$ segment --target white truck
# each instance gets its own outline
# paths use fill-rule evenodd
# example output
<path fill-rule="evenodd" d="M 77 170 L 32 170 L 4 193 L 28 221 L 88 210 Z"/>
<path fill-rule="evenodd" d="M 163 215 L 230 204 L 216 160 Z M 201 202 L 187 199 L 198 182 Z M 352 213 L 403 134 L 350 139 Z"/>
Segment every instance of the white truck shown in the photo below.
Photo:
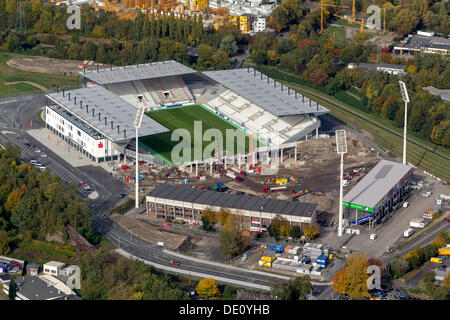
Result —
<path fill-rule="evenodd" d="M 410 228 L 404 231 L 404 236 L 405 238 L 409 238 L 414 232 L 414 230 Z"/>
<path fill-rule="evenodd" d="M 416 218 L 418 219 L 411 219 L 410 222 L 410 227 L 419 228 L 424 228 L 426 226 L 427 222 L 425 219 L 421 218 Z"/>

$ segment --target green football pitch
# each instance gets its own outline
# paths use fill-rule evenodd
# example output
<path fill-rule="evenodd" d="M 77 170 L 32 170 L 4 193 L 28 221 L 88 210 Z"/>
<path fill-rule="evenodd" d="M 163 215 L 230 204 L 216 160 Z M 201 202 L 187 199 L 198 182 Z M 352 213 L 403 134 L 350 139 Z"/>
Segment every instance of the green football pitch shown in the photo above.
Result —
<path fill-rule="evenodd" d="M 191 105 L 187 106 L 168 108 L 159 110 L 146 112 L 145 114 L 166 127 L 171 131 L 169 132 L 155 135 L 140 139 L 138 144 L 158 155 L 170 163 L 173 163 L 175 159 L 172 159 L 172 151 L 175 146 L 181 143 L 191 146 L 185 149 L 191 154 L 187 159 L 198 160 L 203 160 L 194 154 L 194 135 L 195 121 L 201 121 L 201 123 L 197 123 L 197 127 L 201 129 L 199 136 L 202 143 L 202 154 L 209 144 L 208 151 L 212 150 L 210 154 L 214 156 L 216 148 L 219 147 L 221 156 L 224 156 L 224 151 L 226 146 L 232 143 L 233 149 L 226 150 L 228 155 L 235 154 L 238 150 L 238 137 L 229 137 L 230 141 L 227 143 L 226 129 L 232 129 L 237 131 L 245 136 L 245 147 L 244 152 L 248 152 L 250 143 L 250 137 L 241 129 L 200 105 Z M 179 138 L 175 141 L 172 141 L 173 132 L 177 129 L 186 129 L 190 136 L 190 139 Z M 209 133 L 211 139 L 203 139 L 202 137 L 207 138 L 205 134 L 208 129 L 212 129 Z M 253 145 L 254 149 L 262 144 L 255 139 Z M 180 157 L 184 156 L 184 151 L 178 151 Z M 221 146 L 220 143 L 220 136 L 223 137 Z M 240 142 L 240 147 L 242 151 L 242 142 Z M 216 137 L 218 137 L 218 142 L 216 143 Z"/>

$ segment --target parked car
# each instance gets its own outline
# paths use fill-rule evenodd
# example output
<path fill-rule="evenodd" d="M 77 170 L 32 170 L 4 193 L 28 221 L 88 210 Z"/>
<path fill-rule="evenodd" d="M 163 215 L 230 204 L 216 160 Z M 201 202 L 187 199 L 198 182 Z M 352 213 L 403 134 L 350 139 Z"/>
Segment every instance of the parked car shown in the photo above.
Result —
<path fill-rule="evenodd" d="M 86 183 L 84 181 L 80 181 L 79 183 L 78 181 L 78 184 L 83 185 Z"/>

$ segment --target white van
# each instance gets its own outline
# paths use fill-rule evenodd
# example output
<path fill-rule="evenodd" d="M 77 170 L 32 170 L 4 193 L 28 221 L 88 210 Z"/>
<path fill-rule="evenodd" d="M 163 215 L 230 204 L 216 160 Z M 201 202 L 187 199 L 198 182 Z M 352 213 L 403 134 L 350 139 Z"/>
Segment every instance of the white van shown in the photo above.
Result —
<path fill-rule="evenodd" d="M 373 234 L 370 234 L 369 238 L 371 239 L 369 240 L 374 240 L 378 237 L 377 236 L 374 232 Z"/>

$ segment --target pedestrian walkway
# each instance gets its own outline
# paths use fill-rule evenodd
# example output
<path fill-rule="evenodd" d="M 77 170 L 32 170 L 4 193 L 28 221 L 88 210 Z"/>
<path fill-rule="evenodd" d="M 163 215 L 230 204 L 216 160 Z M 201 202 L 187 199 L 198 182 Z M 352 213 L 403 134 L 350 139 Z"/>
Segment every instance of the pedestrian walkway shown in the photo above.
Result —
<path fill-rule="evenodd" d="M 40 129 L 33 129 L 26 132 L 30 135 L 52 151 L 75 167 L 89 166 L 91 165 L 95 166 L 99 166 L 109 172 L 113 171 L 109 165 L 105 163 L 98 163 L 93 161 L 85 156 L 77 150 L 71 146 L 65 141 L 60 137 L 54 134 L 46 128 L 42 128 Z"/>

